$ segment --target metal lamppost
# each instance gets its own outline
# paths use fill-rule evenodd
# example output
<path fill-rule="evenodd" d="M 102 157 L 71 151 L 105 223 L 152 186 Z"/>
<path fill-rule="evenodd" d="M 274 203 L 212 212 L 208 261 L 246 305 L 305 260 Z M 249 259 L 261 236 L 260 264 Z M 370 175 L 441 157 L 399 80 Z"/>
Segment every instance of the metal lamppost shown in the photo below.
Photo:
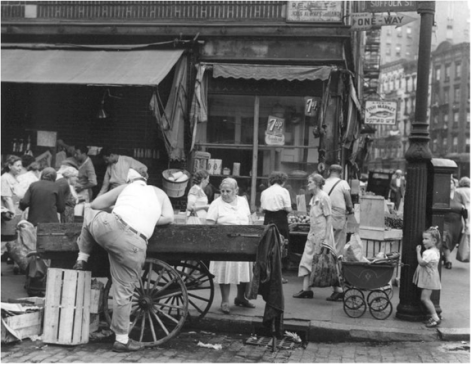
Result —
<path fill-rule="evenodd" d="M 422 243 L 422 232 L 426 229 L 427 219 L 426 215 L 427 207 L 427 197 L 428 169 L 432 156 L 428 143 L 430 139 L 429 135 L 427 115 L 428 103 L 428 91 L 431 47 L 432 29 L 434 20 L 435 6 L 435 1 L 417 1 L 418 6 L 417 10 L 421 17 L 418 60 L 415 120 L 412 124 L 412 130 L 409 139 L 409 148 L 405 155 L 407 163 L 407 184 L 405 200 L 402 257 L 402 262 L 406 265 L 401 269 L 400 290 L 400 302 L 397 308 L 396 317 L 403 320 L 414 321 L 423 320 L 424 312 L 420 305 L 420 296 L 417 288 L 412 282 L 414 273 L 418 264 L 416 257 L 416 246 Z"/>

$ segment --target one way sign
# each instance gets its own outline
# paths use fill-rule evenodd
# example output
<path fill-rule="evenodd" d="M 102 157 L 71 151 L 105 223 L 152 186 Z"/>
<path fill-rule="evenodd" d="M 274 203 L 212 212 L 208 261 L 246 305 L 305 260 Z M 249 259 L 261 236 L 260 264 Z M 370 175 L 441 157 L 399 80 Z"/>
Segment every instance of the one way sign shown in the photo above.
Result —
<path fill-rule="evenodd" d="M 350 30 L 352 31 L 367 30 L 382 26 L 391 26 L 400 27 L 413 21 L 417 20 L 417 18 L 398 13 L 387 13 L 383 14 L 369 13 L 351 13 L 351 20 L 352 22 Z"/>

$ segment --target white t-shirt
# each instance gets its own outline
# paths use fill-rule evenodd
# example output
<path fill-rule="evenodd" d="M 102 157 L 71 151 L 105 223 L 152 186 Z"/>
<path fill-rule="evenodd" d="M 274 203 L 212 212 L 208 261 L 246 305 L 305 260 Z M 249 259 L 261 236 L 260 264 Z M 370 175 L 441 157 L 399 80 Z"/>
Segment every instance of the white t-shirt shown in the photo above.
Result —
<path fill-rule="evenodd" d="M 219 225 L 249 225 L 249 217 L 251 213 L 247 200 L 243 197 L 237 196 L 236 199 L 237 200 L 236 205 L 234 205 L 224 202 L 222 198 L 220 197 L 214 200 L 211 204 L 207 213 L 206 219 L 214 221 Z"/>
<path fill-rule="evenodd" d="M 268 188 L 263 191 L 261 195 L 261 208 L 264 210 L 271 211 L 273 212 L 283 210 L 286 208 L 291 208 L 291 202 L 290 195 L 288 190 L 278 184 L 273 184 Z"/>
<path fill-rule="evenodd" d="M 331 201 L 332 208 L 340 210 L 346 210 L 346 204 L 344 194 L 344 192 L 348 192 L 350 195 L 350 189 L 349 185 L 346 181 L 341 179 L 337 177 L 331 177 L 327 178 L 323 187 L 323 191 L 327 193 Z M 338 180 L 341 180 L 330 194 L 329 193 Z"/>
<path fill-rule="evenodd" d="M 120 194 L 113 209 L 113 213 L 115 213 L 125 221 L 130 226 L 147 237 L 150 238 L 161 215 L 161 204 L 160 204 L 153 186 L 149 186 L 143 181 L 137 180 L 127 186 Z"/>

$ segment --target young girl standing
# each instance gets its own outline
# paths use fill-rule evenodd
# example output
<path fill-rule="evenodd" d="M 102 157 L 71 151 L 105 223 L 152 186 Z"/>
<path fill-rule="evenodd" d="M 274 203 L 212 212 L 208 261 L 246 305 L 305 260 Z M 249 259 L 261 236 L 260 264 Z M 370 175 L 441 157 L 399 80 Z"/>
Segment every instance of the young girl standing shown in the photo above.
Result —
<path fill-rule="evenodd" d="M 442 322 L 436 312 L 435 307 L 431 300 L 432 290 L 441 290 L 441 284 L 438 269 L 438 264 L 440 260 L 440 253 L 439 248 L 442 241 L 439 231 L 437 227 L 431 227 L 423 232 L 423 238 L 422 242 L 426 250 L 425 250 L 421 256 L 421 244 L 416 247 L 418 263 L 419 263 L 413 278 L 413 282 L 421 289 L 421 300 L 431 315 L 431 317 L 426 323 L 426 327 L 436 327 Z"/>

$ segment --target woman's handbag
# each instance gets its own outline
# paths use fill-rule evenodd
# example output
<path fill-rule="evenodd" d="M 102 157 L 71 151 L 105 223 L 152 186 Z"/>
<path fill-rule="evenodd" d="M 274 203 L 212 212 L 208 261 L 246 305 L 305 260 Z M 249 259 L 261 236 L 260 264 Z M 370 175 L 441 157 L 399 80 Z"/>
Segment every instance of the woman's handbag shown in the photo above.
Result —
<path fill-rule="evenodd" d="M 456 260 L 467 263 L 470 261 L 470 238 L 469 231 L 467 226 L 466 225 L 460 241 L 456 256 Z"/>
<path fill-rule="evenodd" d="M 313 258 L 313 262 L 312 269 L 310 276 L 310 287 L 327 287 L 336 285 L 338 281 L 337 263 L 336 254 L 333 248 L 323 243 L 322 248 L 320 254 L 315 254 Z"/>

